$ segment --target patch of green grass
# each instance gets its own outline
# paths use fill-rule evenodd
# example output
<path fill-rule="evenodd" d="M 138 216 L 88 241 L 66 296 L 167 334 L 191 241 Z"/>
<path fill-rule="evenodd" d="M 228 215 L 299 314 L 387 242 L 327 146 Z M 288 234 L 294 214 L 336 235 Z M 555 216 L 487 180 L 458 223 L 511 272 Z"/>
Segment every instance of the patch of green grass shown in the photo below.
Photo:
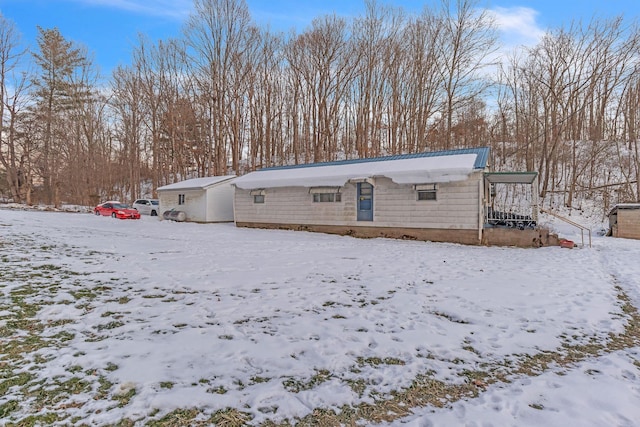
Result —
<path fill-rule="evenodd" d="M 145 425 L 149 427 L 206 427 L 214 425 L 217 427 L 237 427 L 246 426 L 251 420 L 251 415 L 231 408 L 220 410 L 215 412 L 207 419 L 203 419 L 201 410 L 193 408 L 185 408 L 172 411 L 160 419 L 147 422 Z"/>
<path fill-rule="evenodd" d="M 251 384 L 266 383 L 270 381 L 271 379 L 267 377 L 253 376 L 250 380 Z"/>
<path fill-rule="evenodd" d="M 229 408 L 231 409 L 220 410 L 214 413 L 209 419 L 207 425 L 214 425 L 218 427 L 240 427 L 248 425 L 252 418 L 250 414 L 239 411 L 240 410 Z"/>
<path fill-rule="evenodd" d="M 11 400 L 1 405 L 0 406 L 0 419 L 7 419 L 8 416 L 19 408 L 19 402 L 16 400 Z"/>
<path fill-rule="evenodd" d="M 113 321 L 106 324 L 101 324 L 93 327 L 99 331 L 114 329 L 121 327 L 125 325 L 126 324 L 120 321 Z"/>
<path fill-rule="evenodd" d="M 51 335 L 50 340 L 52 340 L 58 342 L 58 347 L 62 346 L 64 342 L 70 341 L 76 337 L 73 333 L 65 331 L 62 331 L 52 336 Z"/>
<path fill-rule="evenodd" d="M 349 386 L 353 392 L 357 394 L 360 397 L 362 397 L 367 388 L 367 384 L 365 380 L 363 379 L 359 379 L 355 380 L 351 379 L 346 381 Z"/>
<path fill-rule="evenodd" d="M 131 388 L 125 392 L 113 396 L 112 399 L 118 401 L 118 405 L 119 407 L 123 407 L 129 404 L 130 400 L 136 395 L 136 390 L 135 388 Z"/>
<path fill-rule="evenodd" d="M 207 393 L 218 394 L 222 395 L 227 393 L 229 391 L 223 386 L 219 386 L 210 388 L 206 389 Z"/>
<path fill-rule="evenodd" d="M 97 381 L 98 381 L 98 387 L 96 395 L 93 397 L 97 400 L 101 400 L 106 399 L 109 393 L 109 392 L 113 386 L 113 383 L 112 383 L 103 376 L 100 376 Z"/>
<path fill-rule="evenodd" d="M 70 294 L 77 300 L 85 299 L 94 300 L 98 295 L 94 290 L 90 289 L 81 289 L 79 290 L 73 290 L 69 291 L 69 295 Z"/>
<path fill-rule="evenodd" d="M 364 357 L 358 357 L 356 360 L 359 366 L 363 366 L 368 365 L 372 366 L 387 365 L 405 365 L 404 361 L 400 359 L 389 357 L 382 358 L 376 357 L 362 358 Z"/>
<path fill-rule="evenodd" d="M 5 372 L 3 369 L 2 376 L 0 379 L 0 396 L 5 396 L 10 388 L 15 387 L 20 387 L 25 385 L 32 381 L 35 376 L 27 372 L 23 372 L 16 374 L 11 373 L 13 372 Z"/>
<path fill-rule="evenodd" d="M 461 324 L 469 324 L 469 322 L 463 319 L 461 319 L 450 314 L 436 311 L 432 311 L 431 314 L 445 319 L 451 322 Z"/>
<path fill-rule="evenodd" d="M 6 424 L 6 427 L 27 427 L 46 426 L 53 425 L 58 422 L 59 422 L 67 417 L 53 412 L 46 412 L 36 415 L 30 415 L 20 420 L 19 422 L 15 423 L 10 422 Z"/>
<path fill-rule="evenodd" d="M 78 365 L 74 365 L 66 369 L 68 372 L 73 373 L 81 372 L 84 369 L 80 366 Z"/>
<path fill-rule="evenodd" d="M 118 365 L 115 364 L 111 362 L 108 362 L 106 367 L 105 368 L 106 371 L 111 372 L 112 372 L 118 369 L 119 368 Z"/>
<path fill-rule="evenodd" d="M 293 393 L 298 393 L 302 391 L 309 390 L 313 389 L 314 387 L 331 379 L 333 376 L 330 371 L 322 369 L 320 370 L 316 370 L 316 374 L 311 377 L 308 381 L 304 381 L 293 378 L 289 378 L 283 381 L 283 385 L 285 389 Z"/>
<path fill-rule="evenodd" d="M 157 420 L 152 420 L 146 423 L 146 426 L 151 427 L 166 427 L 173 426 L 177 427 L 200 426 L 205 425 L 196 421 L 196 418 L 200 416 L 201 413 L 198 409 L 192 408 L 186 409 L 177 409 L 169 413 L 163 417 Z"/>
<path fill-rule="evenodd" d="M 73 377 L 63 382 L 58 383 L 58 390 L 59 394 L 67 394 L 71 395 L 76 394 L 87 392 L 91 389 L 91 384 L 84 379 L 77 377 Z"/>
<path fill-rule="evenodd" d="M 45 265 L 33 266 L 32 268 L 33 270 L 38 271 L 42 270 L 43 271 L 58 271 L 62 269 L 62 267 L 56 265 L 50 264 L 43 264 Z"/>

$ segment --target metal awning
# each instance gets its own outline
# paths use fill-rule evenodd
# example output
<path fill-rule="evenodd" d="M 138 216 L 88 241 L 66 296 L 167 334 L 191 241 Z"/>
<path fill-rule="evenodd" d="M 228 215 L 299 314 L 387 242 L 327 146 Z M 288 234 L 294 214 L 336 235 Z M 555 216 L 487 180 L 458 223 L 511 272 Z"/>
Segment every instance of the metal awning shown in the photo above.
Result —
<path fill-rule="evenodd" d="M 535 180 L 538 174 L 537 172 L 489 172 L 484 174 L 485 179 L 490 183 L 494 184 L 498 183 L 513 184 L 532 184 Z"/>

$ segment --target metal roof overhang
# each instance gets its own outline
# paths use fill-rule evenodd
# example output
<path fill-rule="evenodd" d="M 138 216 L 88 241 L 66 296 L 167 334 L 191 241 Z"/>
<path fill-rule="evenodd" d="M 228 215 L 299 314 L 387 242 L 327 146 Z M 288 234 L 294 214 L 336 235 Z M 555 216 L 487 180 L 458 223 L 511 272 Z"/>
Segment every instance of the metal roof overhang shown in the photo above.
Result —
<path fill-rule="evenodd" d="M 494 184 L 498 183 L 513 184 L 532 184 L 536 178 L 538 174 L 537 172 L 488 172 L 484 174 L 485 179 L 490 183 Z"/>
<path fill-rule="evenodd" d="M 635 210 L 640 209 L 640 204 L 636 203 L 619 203 L 621 204 L 616 204 L 611 210 L 608 215 L 609 216 L 615 214 L 620 210 L 630 210 L 634 209 Z"/>

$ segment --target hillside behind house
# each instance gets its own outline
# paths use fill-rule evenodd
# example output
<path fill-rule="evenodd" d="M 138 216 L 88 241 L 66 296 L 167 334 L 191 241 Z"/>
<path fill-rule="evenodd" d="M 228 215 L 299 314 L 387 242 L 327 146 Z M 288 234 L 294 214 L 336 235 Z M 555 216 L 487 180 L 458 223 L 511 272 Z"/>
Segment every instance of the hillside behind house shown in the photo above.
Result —
<path fill-rule="evenodd" d="M 129 203 L 140 197 L 155 197 L 157 188 L 189 178 L 243 174 L 265 167 L 464 148 L 491 147 L 494 170 L 539 172 L 541 202 L 581 210 L 584 200 L 598 200 L 604 213 L 615 203 L 640 201 L 639 101 L 640 97 L 640 32 L 636 16 L 597 17 L 587 22 L 573 22 L 541 32 L 532 45 L 506 48 L 498 43 L 498 28 L 491 12 L 476 0 L 448 0 L 426 4 L 420 13 L 407 13 L 390 3 L 370 2 L 359 16 L 317 15 L 306 28 L 281 34 L 256 23 L 245 0 L 204 0 L 195 2 L 181 33 L 167 40 L 151 40 L 143 35 L 133 42 L 130 61 L 103 77 L 92 60 L 91 47 L 70 39 L 57 28 L 39 28 L 35 45 L 25 46 L 13 21 L 0 15 L 0 81 L 2 129 L 0 136 L 0 199 L 13 203 L 93 206 L 102 201 L 117 199 Z"/>

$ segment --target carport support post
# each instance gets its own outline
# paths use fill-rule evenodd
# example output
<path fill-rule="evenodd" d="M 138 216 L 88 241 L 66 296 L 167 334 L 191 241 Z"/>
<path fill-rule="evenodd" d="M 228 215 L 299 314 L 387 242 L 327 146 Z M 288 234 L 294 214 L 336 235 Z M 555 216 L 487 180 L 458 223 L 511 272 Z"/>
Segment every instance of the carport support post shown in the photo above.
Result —
<path fill-rule="evenodd" d="M 482 244 L 482 238 L 484 222 L 484 189 L 486 180 L 483 174 L 482 178 L 478 182 L 478 225 L 478 240 L 479 244 Z"/>
<path fill-rule="evenodd" d="M 538 176 L 537 173 L 532 183 L 532 219 L 534 220 L 537 225 L 538 223 L 538 218 L 539 210 L 538 201 L 539 195 L 538 180 Z"/>

